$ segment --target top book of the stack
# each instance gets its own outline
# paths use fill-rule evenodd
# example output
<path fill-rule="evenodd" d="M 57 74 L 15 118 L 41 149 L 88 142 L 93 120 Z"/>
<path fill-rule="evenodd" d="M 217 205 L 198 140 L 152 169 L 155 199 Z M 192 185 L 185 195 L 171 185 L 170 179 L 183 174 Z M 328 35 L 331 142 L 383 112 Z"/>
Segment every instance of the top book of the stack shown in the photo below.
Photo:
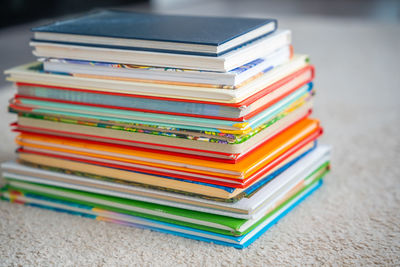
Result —
<path fill-rule="evenodd" d="M 31 44 L 35 48 L 34 54 L 40 57 L 67 57 L 71 59 L 87 60 L 179 68 L 183 68 L 225 72 L 257 58 L 261 58 L 269 54 L 278 48 L 290 43 L 290 32 L 286 31 L 281 32 L 276 31 L 277 23 L 274 19 L 239 18 L 219 17 L 195 17 L 149 14 L 115 11 L 102 11 L 76 18 L 57 22 L 32 29 L 34 34 Z"/>

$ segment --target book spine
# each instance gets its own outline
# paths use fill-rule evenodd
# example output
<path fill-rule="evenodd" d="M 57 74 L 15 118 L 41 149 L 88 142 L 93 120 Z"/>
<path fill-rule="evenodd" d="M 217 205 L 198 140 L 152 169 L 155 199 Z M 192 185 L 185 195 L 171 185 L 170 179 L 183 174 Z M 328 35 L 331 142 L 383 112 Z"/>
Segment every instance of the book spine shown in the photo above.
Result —
<path fill-rule="evenodd" d="M 135 109 L 154 111 L 169 112 L 173 113 L 176 112 L 194 115 L 213 116 L 219 117 L 236 118 L 241 117 L 242 110 L 238 108 L 226 106 L 187 102 L 167 101 L 152 99 L 125 97 L 117 95 L 106 95 L 84 92 L 52 89 L 48 88 L 36 86 L 18 85 L 18 94 L 24 96 L 37 97 L 56 100 L 69 101 L 79 103 L 87 103 L 97 105 L 115 106 L 120 108 Z"/>

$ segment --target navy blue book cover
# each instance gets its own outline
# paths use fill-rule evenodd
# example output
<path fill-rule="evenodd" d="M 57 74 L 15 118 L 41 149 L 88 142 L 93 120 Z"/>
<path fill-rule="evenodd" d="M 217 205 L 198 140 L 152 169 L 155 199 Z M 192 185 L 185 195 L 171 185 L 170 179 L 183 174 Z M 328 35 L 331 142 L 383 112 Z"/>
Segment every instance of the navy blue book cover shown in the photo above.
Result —
<path fill-rule="evenodd" d="M 217 46 L 267 24 L 273 23 L 276 30 L 276 20 L 272 19 L 239 18 L 219 17 L 176 16 L 115 11 L 101 11 L 76 18 L 57 22 L 49 25 L 33 28 L 32 31 L 37 32 L 44 32 L 81 35 L 120 38 L 186 43 L 209 45 Z"/>

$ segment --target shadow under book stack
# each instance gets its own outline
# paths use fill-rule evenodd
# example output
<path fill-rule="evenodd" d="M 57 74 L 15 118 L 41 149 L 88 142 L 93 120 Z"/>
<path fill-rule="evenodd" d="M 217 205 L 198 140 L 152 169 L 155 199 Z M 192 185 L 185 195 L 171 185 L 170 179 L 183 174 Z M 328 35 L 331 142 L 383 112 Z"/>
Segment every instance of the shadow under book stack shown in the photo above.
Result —
<path fill-rule="evenodd" d="M 246 247 L 322 184 L 322 179 L 329 170 L 330 148 L 316 143 L 322 132 L 318 120 L 309 118 L 312 107 L 314 70 L 306 55 L 293 54 L 290 30 L 277 30 L 276 20 L 265 19 L 172 16 L 110 11 L 102 11 L 32 29 L 35 35 L 30 43 L 39 61 L 7 70 L 7 79 L 15 83 L 17 92 L 8 109 L 18 115 L 18 121 L 11 126 L 18 134 L 16 139 L 18 160 L 2 164 L 2 174 L 7 183 L 2 190 L 2 198 L 14 202 L 132 226 L 138 226 L 195 239 L 242 248 Z"/>

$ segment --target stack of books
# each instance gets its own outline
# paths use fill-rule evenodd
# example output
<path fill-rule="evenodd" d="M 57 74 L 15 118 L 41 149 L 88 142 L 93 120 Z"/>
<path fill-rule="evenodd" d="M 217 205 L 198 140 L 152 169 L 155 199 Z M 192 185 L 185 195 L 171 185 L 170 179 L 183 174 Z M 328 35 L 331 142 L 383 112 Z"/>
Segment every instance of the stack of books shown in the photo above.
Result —
<path fill-rule="evenodd" d="M 317 145 L 317 138 L 323 133 L 318 120 L 309 118 L 312 109 L 314 68 L 306 55 L 293 54 L 290 30 L 277 30 L 277 20 L 269 19 L 201 17 L 156 15 L 114 11 L 102 11 L 32 29 L 35 35 L 30 43 L 39 61 L 6 71 L 7 79 L 15 83 L 17 91 L 9 106 L 10 111 L 18 114 L 18 121 L 11 126 L 20 135 L 16 137 L 18 160 L 2 164 L 3 176 L 7 183 L 2 192 L 2 198 L 13 202 L 75 214 L 95 219 L 151 229 L 195 239 L 242 248 L 247 246 L 321 185 L 323 176 L 329 171 L 330 149 L 326 146 Z"/>

